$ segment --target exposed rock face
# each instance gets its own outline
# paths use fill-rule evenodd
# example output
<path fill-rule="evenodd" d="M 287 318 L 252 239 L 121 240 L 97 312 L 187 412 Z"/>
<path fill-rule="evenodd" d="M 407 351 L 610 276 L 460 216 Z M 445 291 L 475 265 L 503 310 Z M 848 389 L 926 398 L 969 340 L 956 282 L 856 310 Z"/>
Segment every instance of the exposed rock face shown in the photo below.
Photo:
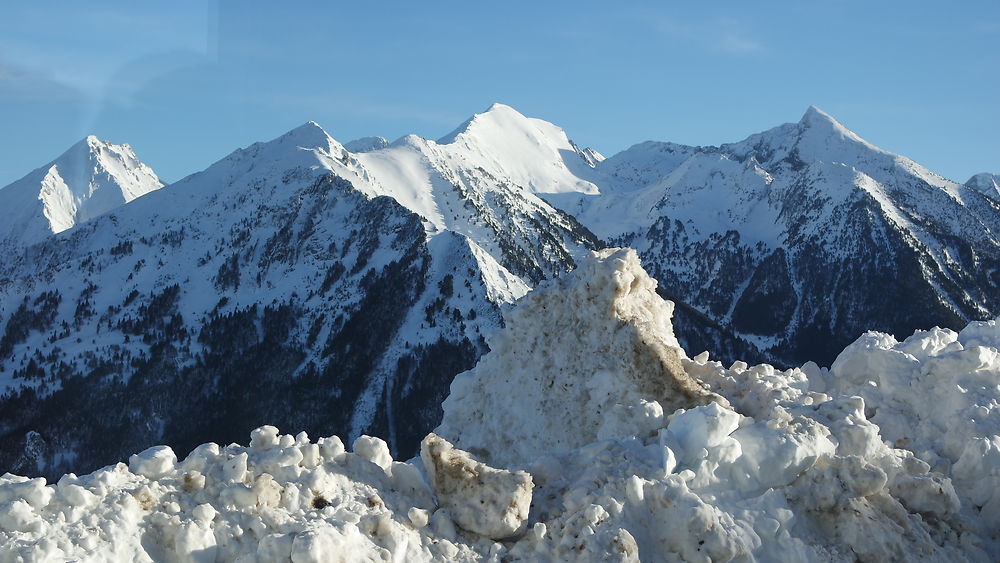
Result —
<path fill-rule="evenodd" d="M 641 269 L 636 253 L 629 249 L 609 249 L 595 253 L 591 259 L 582 263 L 571 279 L 549 281 L 521 300 L 516 309 L 505 317 L 506 330 L 491 343 L 492 350 L 473 370 L 457 376 L 444 406 L 444 419 L 436 432 L 489 461 L 504 466 L 520 465 L 545 453 L 564 452 L 605 437 L 625 435 L 646 435 L 662 423 L 663 413 L 726 399 L 713 395 L 686 374 L 680 360 L 686 356 L 673 335 L 671 320 L 674 305 L 656 295 L 656 282 Z M 538 428 L 537 432 L 524 435 L 522 428 Z M 520 436 L 516 441 L 511 438 L 514 427 Z"/>
<path fill-rule="evenodd" d="M 469 453 L 456 449 L 447 441 L 432 433 L 421 443 L 421 456 L 433 489 L 442 508 L 446 509 L 456 524 L 462 528 L 493 539 L 501 539 L 524 532 L 531 502 L 533 484 L 531 476 L 527 472 L 496 469 L 476 460 Z"/>

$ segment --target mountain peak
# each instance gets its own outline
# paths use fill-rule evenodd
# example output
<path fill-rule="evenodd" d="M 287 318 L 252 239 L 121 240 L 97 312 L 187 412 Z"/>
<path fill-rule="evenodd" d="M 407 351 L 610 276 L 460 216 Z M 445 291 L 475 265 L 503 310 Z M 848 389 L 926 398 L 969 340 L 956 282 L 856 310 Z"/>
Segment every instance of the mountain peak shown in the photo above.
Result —
<path fill-rule="evenodd" d="M 719 146 L 723 151 L 743 160 L 752 156 L 759 162 L 765 164 L 781 161 L 791 156 L 794 161 L 802 162 L 825 161 L 855 165 L 872 157 L 875 152 L 881 157 L 896 158 L 896 156 L 868 142 L 846 127 L 828 113 L 815 106 L 810 106 L 797 123 L 787 123 L 747 138 L 739 142 Z"/>
<path fill-rule="evenodd" d="M 574 144 L 560 127 L 541 119 L 527 117 L 508 105 L 493 102 L 484 112 L 475 114 L 452 132 L 436 142 L 440 145 L 451 145 L 450 150 L 459 151 L 469 162 L 476 162 L 478 166 L 509 178 L 516 184 L 536 193 L 550 193 L 571 192 L 597 193 L 597 187 L 589 180 L 593 173 L 593 165 L 597 158 L 596 153 L 587 155 Z"/>
<path fill-rule="evenodd" d="M 972 176 L 965 184 L 965 185 L 995 199 L 1000 199 L 1000 174 L 982 173 Z"/>
<path fill-rule="evenodd" d="M 511 106 L 498 102 L 494 102 L 485 110 L 484 114 L 503 113 L 513 114 L 522 117 L 525 117 L 521 114 Z"/>
<path fill-rule="evenodd" d="M 831 115 L 815 105 L 810 105 L 804 113 L 800 121 L 806 121 L 816 119 L 823 119 L 828 121 L 837 122 Z"/>
<path fill-rule="evenodd" d="M 345 150 L 342 145 L 326 132 L 324 128 L 314 121 L 307 122 L 285 133 L 279 137 L 264 144 L 279 153 L 284 153 L 289 150 L 295 151 L 299 149 L 310 150 L 315 150 L 323 154 L 330 155 L 339 159 Z"/>
<path fill-rule="evenodd" d="M 2 217 L 8 228 L 0 230 L 0 239 L 13 240 L 23 244 L 31 244 L 51 234 L 63 231 L 163 186 L 153 170 L 139 160 L 128 144 L 117 145 L 89 135 L 73 145 L 56 159 L 37 169 L 0 191 L 0 209 L 6 209 L 8 214 Z"/>
<path fill-rule="evenodd" d="M 510 106 L 495 102 L 484 111 L 473 115 L 453 131 L 438 140 L 438 144 L 450 144 L 460 137 L 473 135 L 479 137 L 491 135 L 498 130 L 523 130 L 531 127 L 531 120 Z"/>
<path fill-rule="evenodd" d="M 84 137 L 72 145 L 57 158 L 56 161 L 75 158 L 85 158 L 90 154 L 97 154 L 102 146 L 114 146 L 127 147 L 127 145 L 114 145 L 103 140 L 92 134 Z"/>
<path fill-rule="evenodd" d="M 800 128 L 822 131 L 825 133 L 833 133 L 848 138 L 856 140 L 862 140 L 857 135 L 843 125 L 836 119 L 828 113 L 815 106 L 810 105 L 803 115 L 799 122 Z"/>
<path fill-rule="evenodd" d="M 326 147 L 332 138 L 316 121 L 309 121 L 283 134 L 278 140 L 289 142 L 294 142 L 304 148 L 309 148 Z"/>

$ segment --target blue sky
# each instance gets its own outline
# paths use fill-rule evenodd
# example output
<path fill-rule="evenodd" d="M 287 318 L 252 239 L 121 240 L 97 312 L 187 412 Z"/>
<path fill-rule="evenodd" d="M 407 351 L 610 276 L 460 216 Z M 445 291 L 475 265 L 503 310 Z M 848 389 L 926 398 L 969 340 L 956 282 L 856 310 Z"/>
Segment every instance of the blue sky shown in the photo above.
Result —
<path fill-rule="evenodd" d="M 997 1 L 939 2 L 545 2 L 187 2 L 5 3 L 0 10 L 0 186 L 51 160 L 87 133 L 132 146 L 167 182 L 202 169 L 236 148 L 273 137 L 312 119 L 341 141 L 374 134 L 393 139 L 408 133 L 436 139 L 496 100 L 562 126 L 574 140 L 609 155 L 648 138 L 700 145 L 730 142 L 799 117 L 810 104 L 819 106 L 872 143 L 910 157 L 953 180 L 964 181 L 975 172 L 1000 172 L 1000 5 Z"/>

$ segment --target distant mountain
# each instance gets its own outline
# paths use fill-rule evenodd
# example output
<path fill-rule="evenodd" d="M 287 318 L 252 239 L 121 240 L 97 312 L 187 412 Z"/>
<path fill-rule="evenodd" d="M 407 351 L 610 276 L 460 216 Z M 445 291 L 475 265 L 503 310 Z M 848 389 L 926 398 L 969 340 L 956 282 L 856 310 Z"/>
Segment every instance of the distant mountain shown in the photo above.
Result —
<path fill-rule="evenodd" d="M 348 142 L 344 144 L 344 148 L 348 151 L 354 153 L 362 153 L 387 148 L 390 144 L 386 138 L 375 136 L 377 137 L 365 137 Z"/>
<path fill-rule="evenodd" d="M 140 161 L 129 145 L 115 145 L 89 136 L 74 145 L 59 157 L 0 190 L 0 243 L 25 245 L 37 242 L 49 235 L 62 232 L 154 190 L 161 188 L 162 184 L 152 169 Z"/>
<path fill-rule="evenodd" d="M 1000 175 L 987 173 L 980 173 L 970 178 L 965 185 L 978 191 L 994 199 L 1000 200 Z"/>
<path fill-rule="evenodd" d="M 837 351 L 869 328 L 905 335 L 920 327 L 937 325 L 958 328 L 970 320 L 992 317 L 1000 311 L 1000 203 L 989 193 L 987 180 L 961 185 L 945 179 L 911 160 L 872 145 L 814 106 L 796 123 L 783 125 L 740 142 L 716 147 L 691 147 L 667 143 L 641 143 L 597 165 L 594 173 L 602 194 L 558 196 L 549 200 L 576 215 L 581 222 L 613 244 L 634 246 L 662 286 L 706 316 L 789 365 L 811 359 L 829 364 Z"/>

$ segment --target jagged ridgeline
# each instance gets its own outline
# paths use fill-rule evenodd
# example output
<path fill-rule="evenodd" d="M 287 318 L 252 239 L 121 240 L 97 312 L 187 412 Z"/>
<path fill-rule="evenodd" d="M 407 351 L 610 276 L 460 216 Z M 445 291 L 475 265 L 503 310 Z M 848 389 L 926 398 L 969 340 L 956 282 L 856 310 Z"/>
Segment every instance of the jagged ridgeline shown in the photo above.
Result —
<path fill-rule="evenodd" d="M 397 457 L 416 454 L 417 441 L 439 421 L 451 378 L 475 364 L 502 323 L 500 311 L 542 281 L 572 271 L 583 254 L 610 244 L 634 247 L 659 285 L 656 292 L 676 303 L 677 340 L 692 357 L 705 350 L 728 365 L 737 359 L 789 367 L 812 359 L 829 366 L 838 351 L 869 328 L 904 335 L 934 325 L 956 328 L 1000 313 L 1000 214 L 996 176 L 982 173 L 961 186 L 865 141 L 814 107 L 799 120 L 732 144 L 712 148 L 645 142 L 609 158 L 574 144 L 560 128 L 497 103 L 436 142 L 411 135 L 390 143 L 374 136 L 342 145 L 311 121 L 271 141 L 236 151 L 204 171 L 165 187 L 129 148 L 88 138 L 57 159 L 0 192 L 0 245 L 6 256 L 0 267 L 0 469 L 32 476 L 88 471 L 154 444 L 169 444 L 181 452 L 208 440 L 228 444 L 263 423 L 352 439 L 365 432 L 384 437 Z"/>

